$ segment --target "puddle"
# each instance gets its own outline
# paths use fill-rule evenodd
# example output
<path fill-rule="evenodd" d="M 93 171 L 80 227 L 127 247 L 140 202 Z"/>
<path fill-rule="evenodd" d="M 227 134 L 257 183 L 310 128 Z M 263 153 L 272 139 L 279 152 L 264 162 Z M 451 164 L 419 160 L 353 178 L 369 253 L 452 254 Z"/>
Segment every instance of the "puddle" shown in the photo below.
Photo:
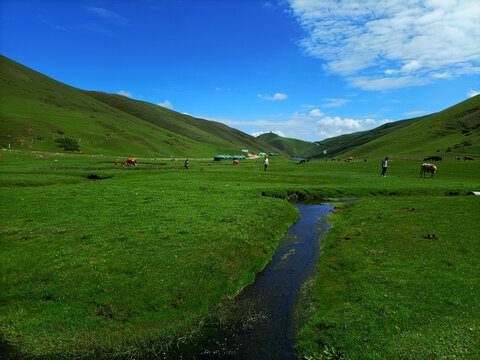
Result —
<path fill-rule="evenodd" d="M 273 359 L 292 360 L 296 359 L 293 346 L 296 332 L 299 328 L 298 319 L 302 318 L 301 307 L 297 307 L 303 282 L 313 275 L 319 254 L 319 246 L 329 229 L 324 217 L 333 211 L 333 205 L 307 205 L 297 204 L 301 217 L 288 231 L 280 241 L 275 256 L 254 283 L 244 289 L 237 297 L 226 304 L 220 314 L 214 319 L 208 319 L 201 333 L 205 333 L 166 358 L 181 359 Z"/>

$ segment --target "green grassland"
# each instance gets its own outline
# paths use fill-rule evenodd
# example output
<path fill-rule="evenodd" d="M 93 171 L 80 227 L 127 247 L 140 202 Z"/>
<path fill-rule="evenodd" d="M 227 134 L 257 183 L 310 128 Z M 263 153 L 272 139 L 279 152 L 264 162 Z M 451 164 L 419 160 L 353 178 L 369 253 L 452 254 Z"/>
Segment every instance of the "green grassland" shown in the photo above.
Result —
<path fill-rule="evenodd" d="M 477 299 L 480 292 L 478 277 L 480 245 L 478 241 L 480 201 L 473 197 L 433 197 L 388 197 L 364 199 L 345 208 L 332 218 L 332 230 L 328 237 L 318 269 L 314 296 L 317 313 L 299 335 L 297 348 L 306 359 L 479 359 L 480 353 L 480 305 Z"/>
<path fill-rule="evenodd" d="M 419 162 L 396 159 L 389 166 L 386 178 L 380 178 L 380 163 L 313 161 L 302 165 L 280 158 L 272 158 L 266 173 L 260 160 L 242 161 L 239 168 L 227 163 L 191 159 L 191 169 L 185 171 L 180 163 L 139 158 L 139 167 L 114 168 L 115 157 L 58 154 L 18 151 L 1 151 L 0 185 L 2 190 L 0 240 L 0 334 L 18 356 L 55 358 L 119 356 L 130 358 L 161 352 L 196 334 L 207 314 L 214 314 L 222 299 L 235 296 L 272 257 L 279 238 L 298 217 L 296 209 L 285 200 L 356 198 L 356 202 L 331 217 L 332 227 L 316 278 L 312 306 L 317 313 L 299 336 L 298 348 L 302 358 L 432 358 L 452 353 L 459 357 L 474 358 L 479 336 L 478 282 L 474 280 L 478 267 L 478 198 L 466 196 L 469 191 L 480 189 L 480 164 L 476 162 L 442 161 L 435 179 L 421 179 Z M 423 239 L 425 234 L 437 234 L 439 239 Z M 87 179 L 94 173 L 98 180 Z"/>

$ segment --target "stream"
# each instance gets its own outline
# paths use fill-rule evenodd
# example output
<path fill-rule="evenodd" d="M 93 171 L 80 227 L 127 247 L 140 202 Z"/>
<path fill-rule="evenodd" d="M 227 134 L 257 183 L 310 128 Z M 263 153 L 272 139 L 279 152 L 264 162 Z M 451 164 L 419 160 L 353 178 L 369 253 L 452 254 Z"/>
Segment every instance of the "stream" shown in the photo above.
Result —
<path fill-rule="evenodd" d="M 260 359 L 264 360 L 268 359 L 297 360 L 293 349 L 296 333 L 311 315 L 302 306 L 303 302 L 308 300 L 308 296 L 302 287 L 306 280 L 313 277 L 322 244 L 328 231 L 325 216 L 331 213 L 333 205 L 312 205 L 296 204 L 301 217 L 287 232 L 280 241 L 273 259 L 258 276 L 253 284 L 249 285 L 236 297 L 228 302 L 214 319 L 207 319 L 202 331 L 203 335 L 182 347 L 181 351 L 170 354 L 169 358 L 184 359 L 238 359 L 247 360 Z"/>

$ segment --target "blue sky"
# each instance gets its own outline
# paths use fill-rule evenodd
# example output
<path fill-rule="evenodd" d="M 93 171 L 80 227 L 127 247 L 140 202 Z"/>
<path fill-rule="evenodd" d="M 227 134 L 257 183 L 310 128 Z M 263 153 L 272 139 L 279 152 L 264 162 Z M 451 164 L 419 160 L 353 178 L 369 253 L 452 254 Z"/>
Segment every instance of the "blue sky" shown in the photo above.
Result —
<path fill-rule="evenodd" d="M 179 112 L 221 122 L 250 134 L 273 131 L 285 136 L 314 141 L 342 134 L 374 128 L 384 123 L 428 114 L 445 109 L 480 92 L 480 3 L 476 0 L 348 0 L 139 0 L 133 1 L 97 0 L 1 0 L 0 5 L 0 53 L 61 82 L 83 89 L 117 93 L 170 108 Z"/>

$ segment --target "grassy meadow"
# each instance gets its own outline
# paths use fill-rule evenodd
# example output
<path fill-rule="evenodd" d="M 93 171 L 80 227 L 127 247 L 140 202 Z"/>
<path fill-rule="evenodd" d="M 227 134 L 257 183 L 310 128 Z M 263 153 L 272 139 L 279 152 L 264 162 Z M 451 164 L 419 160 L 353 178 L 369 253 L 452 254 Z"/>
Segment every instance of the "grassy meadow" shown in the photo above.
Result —
<path fill-rule="evenodd" d="M 299 335 L 297 347 L 301 359 L 410 358 L 474 358 L 479 355 L 479 267 L 478 218 L 480 206 L 478 197 L 465 195 L 471 190 L 480 190 L 480 163 L 448 160 L 437 163 L 438 171 L 434 179 L 420 179 L 420 161 L 394 159 L 389 165 L 386 178 L 380 178 L 380 158 L 354 163 L 315 161 L 304 164 L 273 157 L 265 173 L 261 159 L 242 161 L 238 168 L 230 164 L 190 158 L 190 170 L 183 169 L 183 162 L 148 158 L 139 159 L 139 167 L 115 168 L 113 163 L 118 157 L 14 151 L 0 151 L 1 219 L 0 238 L 0 337 L 12 356 L 31 358 L 65 358 L 134 357 L 158 354 L 192 336 L 201 328 L 202 319 L 215 312 L 222 299 L 234 297 L 265 266 L 274 253 L 279 238 L 298 217 L 295 207 L 285 200 L 299 201 L 311 199 L 356 198 L 356 202 L 347 204 L 330 217 L 332 229 L 328 236 L 313 287 L 311 305 L 317 313 Z"/>

